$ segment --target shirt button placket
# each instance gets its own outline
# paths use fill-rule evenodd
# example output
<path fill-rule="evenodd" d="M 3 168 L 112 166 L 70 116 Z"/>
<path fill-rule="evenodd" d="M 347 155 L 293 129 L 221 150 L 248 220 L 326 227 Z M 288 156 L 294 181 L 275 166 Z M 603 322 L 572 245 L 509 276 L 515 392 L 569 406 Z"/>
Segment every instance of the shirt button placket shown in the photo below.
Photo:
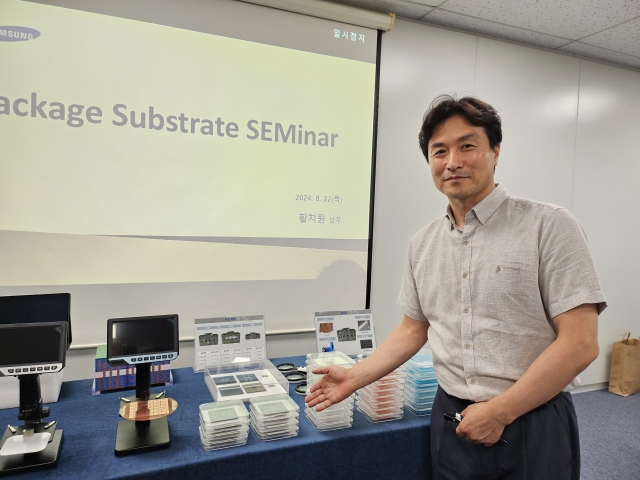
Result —
<path fill-rule="evenodd" d="M 470 388 L 476 385 L 473 352 L 472 319 L 471 286 L 471 247 L 472 233 L 474 230 L 474 225 L 467 223 L 463 232 L 461 239 L 461 265 L 462 271 L 460 276 L 461 286 L 461 350 L 465 377 Z"/>

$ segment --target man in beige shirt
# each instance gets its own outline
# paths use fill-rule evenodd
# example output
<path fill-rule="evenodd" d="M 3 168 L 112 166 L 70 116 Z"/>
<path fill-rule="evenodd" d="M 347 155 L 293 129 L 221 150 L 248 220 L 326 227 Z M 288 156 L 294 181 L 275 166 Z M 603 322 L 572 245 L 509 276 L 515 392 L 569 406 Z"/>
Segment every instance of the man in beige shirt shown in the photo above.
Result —
<path fill-rule="evenodd" d="M 313 386 L 306 401 L 319 411 L 340 401 L 403 364 L 429 340 L 439 385 L 431 416 L 431 452 L 435 479 L 579 479 L 580 461 L 577 421 L 569 390 L 580 384 L 577 376 L 598 356 L 597 331 L 598 314 L 606 307 L 583 231 L 570 213 L 562 207 L 511 197 L 493 180 L 502 142 L 501 120 L 492 106 L 468 96 L 459 100 L 444 95 L 436 99 L 425 116 L 420 135 L 420 145 L 430 167 L 435 186 L 450 200 L 445 215 L 422 229 L 412 238 L 398 305 L 405 312 L 402 322 L 370 357 L 348 370 L 333 365 L 313 372 L 326 375 Z M 461 413 L 464 418 L 457 427 L 442 420 L 445 412 Z"/>

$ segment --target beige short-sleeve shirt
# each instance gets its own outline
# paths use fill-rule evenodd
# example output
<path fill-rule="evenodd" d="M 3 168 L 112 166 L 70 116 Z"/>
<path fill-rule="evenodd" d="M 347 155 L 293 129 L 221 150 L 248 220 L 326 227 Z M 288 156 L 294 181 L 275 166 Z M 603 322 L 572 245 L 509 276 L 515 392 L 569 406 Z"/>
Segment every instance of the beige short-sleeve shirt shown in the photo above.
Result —
<path fill-rule="evenodd" d="M 558 206 L 511 197 L 499 185 L 466 215 L 464 229 L 457 228 L 449 207 L 446 215 L 420 230 L 411 240 L 401 292 L 397 303 L 406 315 L 417 320 L 428 320 L 430 325 L 428 336 L 433 354 L 435 371 L 440 385 L 450 395 L 473 401 L 487 401 L 506 390 L 519 379 L 532 363 L 557 337 L 550 321 L 558 315 L 585 303 L 598 304 L 599 313 L 607 306 L 601 289 L 582 229 L 569 211 Z M 577 376 L 564 390 L 569 390 L 580 384 Z"/>

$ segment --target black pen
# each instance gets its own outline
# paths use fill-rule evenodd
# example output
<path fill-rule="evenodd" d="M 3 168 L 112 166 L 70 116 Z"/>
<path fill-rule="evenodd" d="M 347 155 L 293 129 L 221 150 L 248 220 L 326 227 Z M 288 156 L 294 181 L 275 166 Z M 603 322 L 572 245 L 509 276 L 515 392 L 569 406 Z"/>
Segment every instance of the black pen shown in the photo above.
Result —
<path fill-rule="evenodd" d="M 453 423 L 458 424 L 462 421 L 464 417 L 458 413 L 444 413 L 444 418 L 445 420 Z M 507 441 L 501 437 L 500 436 L 499 441 L 505 443 L 503 444 L 508 445 Z"/>

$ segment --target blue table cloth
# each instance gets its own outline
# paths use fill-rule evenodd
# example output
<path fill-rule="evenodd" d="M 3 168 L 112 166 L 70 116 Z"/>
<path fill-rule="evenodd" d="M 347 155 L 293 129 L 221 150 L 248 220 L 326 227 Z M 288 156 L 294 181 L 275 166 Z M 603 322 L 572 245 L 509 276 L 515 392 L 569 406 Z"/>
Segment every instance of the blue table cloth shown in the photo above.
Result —
<path fill-rule="evenodd" d="M 117 458 L 113 454 L 118 420 L 119 397 L 132 392 L 114 392 L 91 396 L 91 379 L 63 383 L 58 403 L 51 404 L 51 420 L 58 420 L 57 427 L 65 432 L 58 467 L 13 476 L 17 479 L 125 479 L 129 478 L 158 480 L 165 479 L 299 479 L 431 479 L 430 442 L 430 417 L 417 417 L 406 410 L 403 420 L 373 424 L 355 410 L 353 428 L 326 432 L 318 432 L 303 414 L 304 398 L 290 389 L 290 394 L 301 407 L 299 436 L 292 438 L 264 443 L 250 430 L 247 445 L 210 452 L 203 451 L 198 432 L 200 404 L 211 402 L 212 398 L 204 382 L 203 373 L 194 373 L 192 368 L 173 369 L 174 386 L 153 387 L 152 392 L 166 391 L 167 396 L 176 399 L 180 407 L 169 418 L 171 445 L 168 449 Z M 20 424 L 17 418 L 18 408 L 0 410 L 0 425 Z M 286 362 L 304 365 L 304 357 L 272 358 L 274 364 Z"/>

